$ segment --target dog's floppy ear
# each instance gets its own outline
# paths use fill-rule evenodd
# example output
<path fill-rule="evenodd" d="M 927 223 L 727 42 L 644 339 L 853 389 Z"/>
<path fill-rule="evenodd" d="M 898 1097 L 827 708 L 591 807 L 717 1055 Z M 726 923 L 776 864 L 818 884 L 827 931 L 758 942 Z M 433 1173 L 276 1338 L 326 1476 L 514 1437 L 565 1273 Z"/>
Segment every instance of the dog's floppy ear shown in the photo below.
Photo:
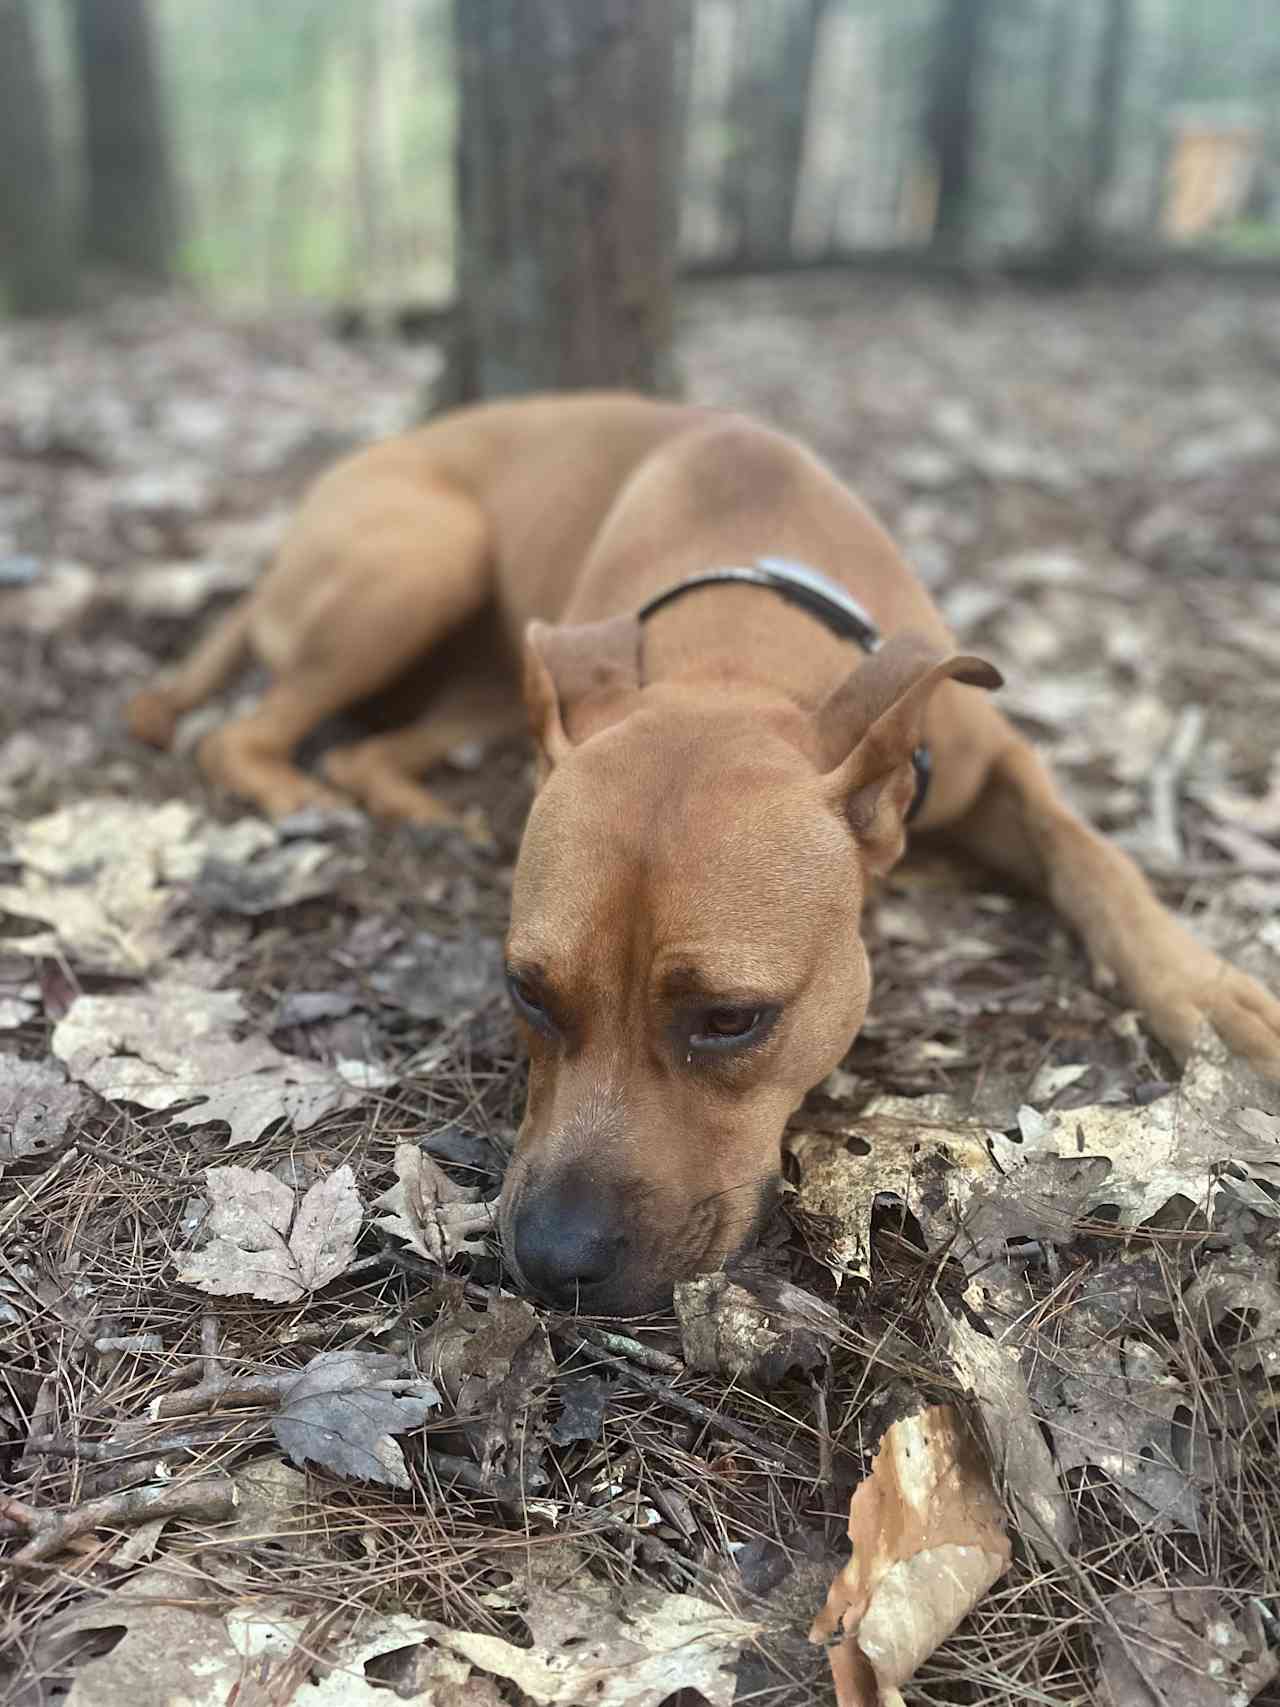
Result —
<path fill-rule="evenodd" d="M 829 801 L 845 815 L 865 851 L 870 869 L 878 875 L 888 870 L 900 855 L 905 841 L 904 820 L 916 788 L 912 754 L 921 743 L 926 710 L 935 690 L 946 679 L 993 690 L 1003 684 L 1001 675 L 990 663 L 972 655 L 944 653 L 934 641 L 913 632 L 902 632 L 889 640 L 833 693 L 818 715 L 824 751 L 830 756 L 847 753 L 822 779 Z"/>
<path fill-rule="evenodd" d="M 538 744 L 543 775 L 574 745 L 571 735 L 575 715 L 585 706 L 637 689 L 640 677 L 640 624 L 634 615 L 624 615 L 598 622 L 575 625 L 550 625 L 534 619 L 525 629 L 523 688 L 530 728 Z"/>

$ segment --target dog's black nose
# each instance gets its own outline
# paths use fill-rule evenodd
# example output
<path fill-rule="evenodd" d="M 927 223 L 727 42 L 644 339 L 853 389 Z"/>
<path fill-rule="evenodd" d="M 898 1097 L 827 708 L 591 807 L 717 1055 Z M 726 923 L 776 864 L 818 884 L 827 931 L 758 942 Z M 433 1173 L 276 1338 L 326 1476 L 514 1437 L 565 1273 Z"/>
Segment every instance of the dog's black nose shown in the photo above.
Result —
<path fill-rule="evenodd" d="M 568 1178 L 561 1182 L 549 1183 L 529 1193 L 517 1213 L 513 1230 L 514 1260 L 528 1285 L 552 1303 L 573 1306 L 615 1273 L 626 1241 L 621 1207 L 610 1192 L 578 1179 Z"/>

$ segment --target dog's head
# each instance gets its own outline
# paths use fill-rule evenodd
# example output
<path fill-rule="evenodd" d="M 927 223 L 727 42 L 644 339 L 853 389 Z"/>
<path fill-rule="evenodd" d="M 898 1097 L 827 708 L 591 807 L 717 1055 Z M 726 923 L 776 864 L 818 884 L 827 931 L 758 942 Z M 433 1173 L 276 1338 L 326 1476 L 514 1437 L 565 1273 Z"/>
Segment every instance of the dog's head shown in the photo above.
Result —
<path fill-rule="evenodd" d="M 912 635 L 891 642 L 828 702 L 816 723 L 792 706 L 668 684 L 638 690 L 636 623 L 625 620 L 571 629 L 532 625 L 526 649 L 526 695 L 539 748 L 541 780 L 517 862 L 506 960 L 512 1001 L 529 1043 L 529 1104 L 502 1195 L 501 1222 L 507 1258 L 519 1280 L 560 1304 L 611 1315 L 658 1307 L 679 1277 L 717 1265 L 754 1235 L 780 1177 L 780 1139 L 788 1114 L 846 1053 L 867 1009 L 871 977 L 858 929 L 867 881 L 899 857 L 914 780 L 911 759 L 931 693 L 947 677 L 992 687 L 1000 678 L 978 659 L 946 656 Z"/>

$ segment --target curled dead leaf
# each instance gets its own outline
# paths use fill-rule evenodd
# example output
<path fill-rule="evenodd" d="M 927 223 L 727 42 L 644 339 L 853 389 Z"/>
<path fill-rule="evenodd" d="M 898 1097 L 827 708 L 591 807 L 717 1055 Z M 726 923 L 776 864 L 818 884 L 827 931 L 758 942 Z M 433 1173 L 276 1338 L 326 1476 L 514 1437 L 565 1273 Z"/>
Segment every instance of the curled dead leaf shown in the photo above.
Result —
<path fill-rule="evenodd" d="M 840 1326 L 838 1314 L 814 1295 L 788 1282 L 752 1290 L 723 1273 L 711 1273 L 680 1282 L 675 1286 L 675 1303 L 685 1360 L 693 1368 L 746 1380 L 762 1388 L 777 1386 L 791 1369 L 812 1369 L 823 1363 Z"/>
<path fill-rule="evenodd" d="M 389 1211 L 377 1218 L 377 1225 L 401 1239 L 429 1261 L 444 1264 L 456 1256 L 482 1254 L 486 1248 L 486 1237 L 492 1229 L 492 1205 L 477 1202 L 478 1189 L 457 1185 L 417 1144 L 400 1144 L 395 1156 L 397 1183 L 375 1201 L 373 1208 Z"/>
<path fill-rule="evenodd" d="M 826 1605 L 809 1632 L 813 1642 L 844 1638 L 829 1654 L 840 1707 L 890 1707 L 901 1700 L 899 1688 L 975 1606 L 1009 1566 L 1011 1552 L 1002 1509 L 977 1446 L 953 1406 L 934 1406 L 893 1425 L 884 1436 L 869 1475 L 853 1493 L 848 1526 L 854 1555 L 833 1582 Z"/>

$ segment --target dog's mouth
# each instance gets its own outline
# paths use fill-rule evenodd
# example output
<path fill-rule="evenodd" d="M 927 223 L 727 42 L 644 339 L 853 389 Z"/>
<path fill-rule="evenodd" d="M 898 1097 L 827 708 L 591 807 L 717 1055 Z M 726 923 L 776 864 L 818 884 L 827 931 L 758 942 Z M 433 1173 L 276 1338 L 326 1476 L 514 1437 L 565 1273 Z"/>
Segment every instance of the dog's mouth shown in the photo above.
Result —
<path fill-rule="evenodd" d="M 504 1263 L 520 1289 L 559 1309 L 576 1314 L 616 1317 L 645 1315 L 670 1308 L 676 1282 L 719 1267 L 756 1239 L 776 1200 L 778 1177 L 752 1182 L 747 1203 L 740 1193 L 713 1193 L 684 1206 L 669 1202 L 661 1189 L 635 1180 L 622 1185 L 593 1177 L 580 1167 L 544 1173 L 514 1167 L 501 1196 L 499 1223 Z"/>

